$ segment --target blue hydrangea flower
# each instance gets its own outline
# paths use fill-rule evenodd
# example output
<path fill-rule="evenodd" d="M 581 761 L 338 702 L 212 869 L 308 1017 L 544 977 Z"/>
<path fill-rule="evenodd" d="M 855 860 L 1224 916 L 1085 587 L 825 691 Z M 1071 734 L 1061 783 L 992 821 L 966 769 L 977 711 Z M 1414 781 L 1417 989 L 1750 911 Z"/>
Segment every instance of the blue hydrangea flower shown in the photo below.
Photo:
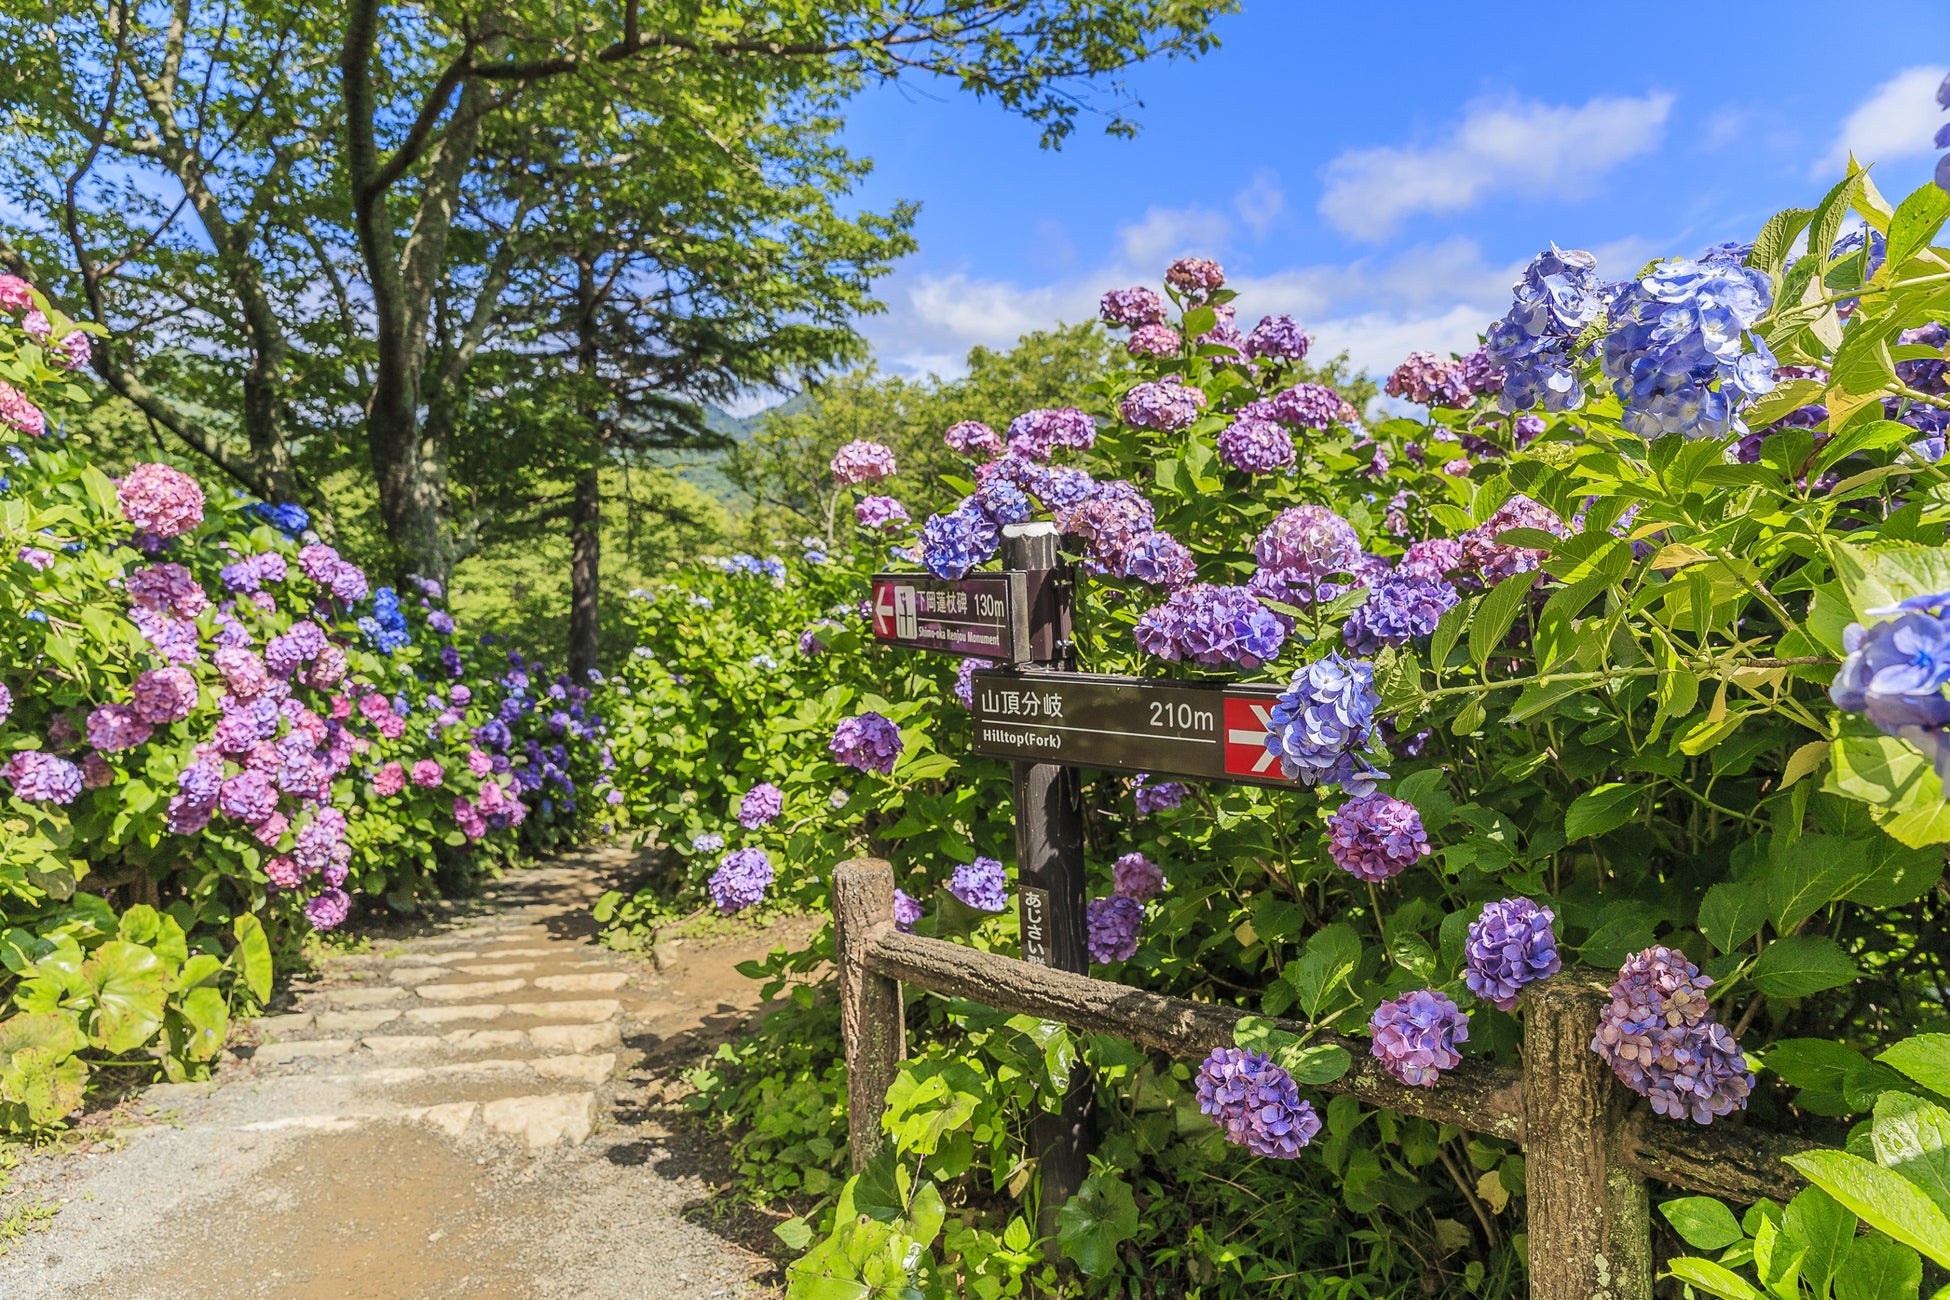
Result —
<path fill-rule="evenodd" d="M 1137 536 L 1124 556 L 1124 567 L 1128 577 L 1153 585 L 1176 589 L 1193 581 L 1197 576 L 1196 562 L 1189 549 L 1166 532 L 1155 530 Z"/>
<path fill-rule="evenodd" d="M 296 539 L 310 527 L 308 511 L 293 502 L 274 505 L 260 501 L 251 504 L 245 508 L 245 513 L 272 526 L 289 537 Z"/>
<path fill-rule="evenodd" d="M 1539 407 L 1554 412 L 1579 409 L 1588 397 L 1578 373 L 1585 354 L 1579 346 L 1580 335 L 1603 316 L 1606 302 L 1595 259 L 1589 252 L 1552 247 L 1534 258 L 1513 288 L 1513 303 L 1508 313 L 1485 332 L 1489 358 L 1506 373 L 1499 401 L 1507 413 Z"/>
<path fill-rule="evenodd" d="M 922 564 L 935 576 L 949 580 L 959 579 L 975 567 L 993 557 L 999 549 L 1000 536 L 994 522 L 978 510 L 963 507 L 949 513 L 931 515 L 922 527 L 920 543 Z"/>
<path fill-rule="evenodd" d="M 948 892 L 966 905 L 978 911 L 1000 913 L 1007 908 L 1007 890 L 1005 870 L 1001 862 L 993 858 L 977 857 L 974 862 L 957 866 L 946 887 Z"/>
<path fill-rule="evenodd" d="M 1373 743 L 1374 713 L 1381 700 L 1373 685 L 1373 666 L 1364 660 L 1349 661 L 1332 653 L 1297 670 L 1272 712 L 1273 729 L 1266 741 L 1267 749 L 1277 757 L 1286 776 L 1309 785 L 1342 784 L 1350 794 L 1369 794 L 1383 773 L 1375 771 L 1362 753 Z"/>
<path fill-rule="evenodd" d="M 1696 263 L 1688 259 L 1669 259 L 1620 291 L 1611 306 L 1611 330 L 1602 349 L 1601 364 L 1624 408 L 1623 426 L 1649 439 L 1669 434 L 1716 437 L 1748 432 L 1738 415 L 1743 404 L 1774 389 L 1776 361 L 1763 340 L 1749 332 L 1772 304 L 1772 288 L 1766 274 L 1741 265 Z"/>
<path fill-rule="evenodd" d="M 1232 1047 L 1218 1047 L 1203 1061 L 1194 1084 L 1201 1112 L 1219 1122 L 1229 1143 L 1245 1147 L 1251 1154 L 1274 1159 L 1294 1159 L 1323 1127 L 1311 1104 L 1299 1098 L 1297 1085 L 1289 1073 L 1263 1054 Z"/>
<path fill-rule="evenodd" d="M 754 905 L 763 899 L 774 878 L 774 870 L 765 851 L 758 848 L 743 848 L 727 854 L 707 883 L 710 895 L 721 914 L 729 915 Z"/>
<path fill-rule="evenodd" d="M 1465 982 L 1477 997 L 1505 1012 L 1516 1010 L 1519 992 L 1527 983 L 1557 974 L 1562 968 L 1553 930 L 1554 911 L 1523 897 L 1488 902 L 1479 918 L 1469 926 L 1465 948 Z"/>
<path fill-rule="evenodd" d="M 1844 711 L 1862 713 L 1880 732 L 1907 740 L 1932 758 L 1940 775 L 1950 773 L 1950 706 L 1943 689 L 1950 680 L 1950 620 L 1937 613 L 1950 603 L 1950 592 L 1912 598 L 1872 613 L 1896 616 L 1867 628 L 1853 623 L 1844 631 L 1845 660 L 1830 686 L 1830 699 Z"/>
<path fill-rule="evenodd" d="M 1432 634 L 1442 615 L 1459 603 L 1461 595 L 1447 581 L 1392 571 L 1369 587 L 1366 601 L 1351 614 L 1342 632 L 1346 644 L 1355 652 L 1369 656 L 1385 645 L 1406 643 L 1412 639 Z"/>

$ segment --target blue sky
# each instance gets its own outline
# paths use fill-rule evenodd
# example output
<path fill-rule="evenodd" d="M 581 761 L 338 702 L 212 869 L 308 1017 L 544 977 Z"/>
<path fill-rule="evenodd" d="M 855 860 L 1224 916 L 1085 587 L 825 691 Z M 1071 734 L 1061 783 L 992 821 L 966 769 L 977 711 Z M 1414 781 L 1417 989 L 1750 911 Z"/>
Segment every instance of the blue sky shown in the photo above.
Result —
<path fill-rule="evenodd" d="M 862 322 L 882 365 L 897 372 L 954 374 L 971 344 L 1006 345 L 1025 330 L 1089 315 L 1102 288 L 1156 280 L 1167 259 L 1190 251 L 1220 258 L 1240 292 L 1242 325 L 1267 312 L 1292 312 L 1328 354 L 1346 348 L 1363 368 L 1384 371 L 1411 348 L 1462 349 L 1505 306 L 1512 276 L 1547 242 L 1593 250 L 1609 274 L 1753 233 L 1775 209 L 1814 202 L 1835 179 L 1852 144 L 1892 201 L 1929 178 L 1939 113 L 1932 96 L 1950 61 L 1942 0 L 1865 5 L 1642 2 L 1628 5 L 1402 3 L 1318 5 L 1289 0 L 1247 0 L 1245 12 L 1220 22 L 1223 49 L 1199 62 L 1140 67 L 1126 81 L 1144 101 L 1138 140 L 1108 140 L 1088 118 L 1059 153 L 1039 149 L 1035 127 L 945 88 L 880 87 L 851 106 L 847 142 L 878 165 L 861 196 L 870 205 L 918 199 L 920 251 L 881 284 L 889 312 Z"/>

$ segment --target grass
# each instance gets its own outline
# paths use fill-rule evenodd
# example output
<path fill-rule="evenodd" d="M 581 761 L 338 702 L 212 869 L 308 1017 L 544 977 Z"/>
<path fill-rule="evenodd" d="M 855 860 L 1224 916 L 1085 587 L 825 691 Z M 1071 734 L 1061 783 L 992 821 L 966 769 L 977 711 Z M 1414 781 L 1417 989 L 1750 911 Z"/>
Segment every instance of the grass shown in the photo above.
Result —
<path fill-rule="evenodd" d="M 21 1157 L 18 1144 L 0 1143 L 0 1256 L 6 1255 L 15 1244 L 33 1232 L 44 1230 L 59 1211 L 59 1206 L 48 1204 L 37 1196 L 30 1201 L 21 1200 L 23 1193 L 13 1188 L 12 1171 L 20 1165 Z"/>

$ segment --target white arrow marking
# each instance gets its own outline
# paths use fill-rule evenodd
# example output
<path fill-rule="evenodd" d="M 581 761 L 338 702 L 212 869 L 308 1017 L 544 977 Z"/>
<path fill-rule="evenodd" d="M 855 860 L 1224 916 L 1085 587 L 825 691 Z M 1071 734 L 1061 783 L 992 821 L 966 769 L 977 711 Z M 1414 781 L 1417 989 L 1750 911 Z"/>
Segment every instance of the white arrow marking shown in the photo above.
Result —
<path fill-rule="evenodd" d="M 1260 747 L 1260 754 L 1252 769 L 1253 774 L 1260 774 L 1270 769 L 1275 761 L 1275 754 L 1265 748 L 1265 738 L 1272 733 L 1273 723 L 1267 706 L 1254 704 L 1249 707 L 1261 725 L 1258 732 L 1235 728 L 1228 730 L 1228 742 L 1234 744 Z"/>
<path fill-rule="evenodd" d="M 892 602 L 892 586 L 884 585 L 877 589 L 883 603 L 877 603 L 875 607 L 876 623 L 883 622 L 892 617 L 895 612 L 895 606 Z"/>

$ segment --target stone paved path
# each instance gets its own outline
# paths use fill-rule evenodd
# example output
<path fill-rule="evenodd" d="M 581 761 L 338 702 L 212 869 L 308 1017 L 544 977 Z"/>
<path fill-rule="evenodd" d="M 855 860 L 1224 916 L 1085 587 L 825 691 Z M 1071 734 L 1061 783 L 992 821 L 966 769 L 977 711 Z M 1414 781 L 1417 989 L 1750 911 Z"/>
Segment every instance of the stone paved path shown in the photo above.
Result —
<path fill-rule="evenodd" d="M 588 906 L 624 855 L 600 851 L 510 875 L 486 905 L 440 931 L 333 960 L 299 992 L 295 1011 L 256 1022 L 260 1045 L 210 1084 L 150 1088 L 121 1150 L 29 1162 L 16 1179 L 62 1209 L 52 1225 L 0 1258 L 0 1295 L 153 1297 L 728 1297 L 764 1294 L 749 1283 L 766 1264 L 685 1212 L 711 1193 L 693 1152 L 657 1118 L 672 1071 L 750 1013 L 753 988 L 730 967 L 772 946 L 763 934 L 678 958 L 665 971 L 606 951 L 589 940 Z"/>

